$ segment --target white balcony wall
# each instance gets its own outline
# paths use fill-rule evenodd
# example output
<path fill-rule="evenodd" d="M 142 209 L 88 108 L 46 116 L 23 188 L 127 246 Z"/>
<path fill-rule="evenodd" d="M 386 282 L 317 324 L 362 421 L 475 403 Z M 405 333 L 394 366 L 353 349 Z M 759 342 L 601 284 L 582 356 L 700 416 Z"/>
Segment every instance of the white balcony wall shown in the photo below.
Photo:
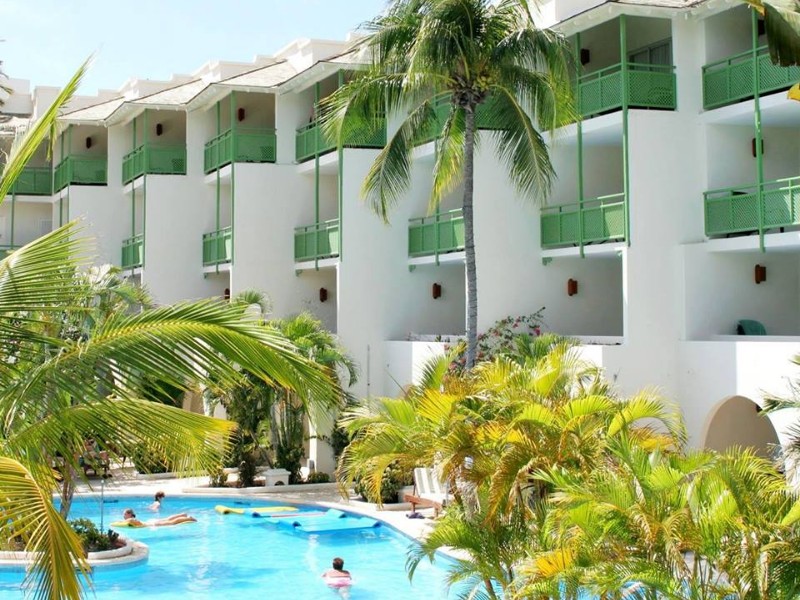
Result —
<path fill-rule="evenodd" d="M 12 216 L 12 201 L 9 196 L 0 206 L 0 246 L 12 245 L 12 223 L 13 225 L 13 245 L 18 246 L 24 245 L 38 238 L 52 230 L 52 208 L 49 203 L 31 202 L 24 202 L 17 200 L 13 209 L 13 220 Z"/>
<path fill-rule="evenodd" d="M 704 243 L 682 247 L 682 254 L 685 272 L 687 339 L 692 340 L 708 340 L 720 335 L 735 334 L 737 322 L 741 319 L 753 319 L 763 323 L 769 335 L 800 335 L 800 313 L 797 308 L 800 297 L 800 281 L 798 277 L 800 259 L 796 254 L 771 252 L 734 253 L 710 252 Z M 754 268 L 757 263 L 767 267 L 767 280 L 759 284 L 754 282 Z"/>

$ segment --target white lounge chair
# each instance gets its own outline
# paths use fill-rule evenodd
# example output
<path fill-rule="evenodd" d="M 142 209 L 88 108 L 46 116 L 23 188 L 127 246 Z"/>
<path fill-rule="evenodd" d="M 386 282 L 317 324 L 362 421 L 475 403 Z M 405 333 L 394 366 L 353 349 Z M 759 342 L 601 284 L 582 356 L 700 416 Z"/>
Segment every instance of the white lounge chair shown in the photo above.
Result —
<path fill-rule="evenodd" d="M 416 506 L 429 507 L 433 508 L 436 517 L 449 500 L 449 496 L 446 485 L 442 484 L 430 468 L 415 468 L 413 473 L 415 494 L 405 494 L 404 501 L 411 503 L 412 507 L 412 511 L 416 511 Z"/>

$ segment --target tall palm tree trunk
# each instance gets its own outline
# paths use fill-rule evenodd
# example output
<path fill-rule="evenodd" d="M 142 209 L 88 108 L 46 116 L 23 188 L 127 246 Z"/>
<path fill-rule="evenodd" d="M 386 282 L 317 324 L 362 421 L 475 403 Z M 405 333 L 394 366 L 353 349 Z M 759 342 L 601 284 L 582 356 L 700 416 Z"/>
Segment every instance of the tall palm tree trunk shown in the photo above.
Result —
<path fill-rule="evenodd" d="M 467 343 L 466 368 L 470 369 L 475 363 L 477 348 L 477 321 L 478 311 L 476 261 L 473 225 L 474 221 L 473 208 L 474 166 L 475 106 L 469 104 L 465 109 L 464 167 L 464 190 L 462 210 L 463 214 L 465 235 L 465 245 L 467 316 Z"/>

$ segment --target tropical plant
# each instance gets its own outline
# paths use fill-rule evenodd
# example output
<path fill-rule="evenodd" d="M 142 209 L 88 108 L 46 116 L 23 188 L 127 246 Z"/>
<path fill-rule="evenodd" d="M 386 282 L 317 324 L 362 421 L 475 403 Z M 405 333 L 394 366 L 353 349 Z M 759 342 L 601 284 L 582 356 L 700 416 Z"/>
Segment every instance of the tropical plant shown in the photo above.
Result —
<path fill-rule="evenodd" d="M 119 540 L 119 534 L 111 529 L 104 533 L 100 531 L 91 519 L 82 518 L 69 521 L 70 525 L 80 539 L 85 552 L 93 552 L 109 550 L 118 546 Z"/>
<path fill-rule="evenodd" d="M 233 425 L 142 399 L 140 383 L 146 376 L 182 389 L 194 382 L 231 384 L 240 378 L 242 370 L 253 373 L 269 383 L 321 398 L 338 398 L 341 394 L 326 372 L 302 357 L 278 332 L 255 326 L 239 307 L 216 301 L 189 302 L 131 313 L 115 312 L 92 324 L 88 336 L 81 328 L 98 313 L 95 303 L 86 304 L 88 285 L 84 274 L 90 265 L 91 247 L 79 237 L 80 230 L 73 222 L 8 255 L 0 264 L 0 420 L 0 493 L 3 499 L 0 539 L 20 541 L 34 558 L 30 576 L 37 598 L 78 599 L 83 593 L 82 578 L 89 574 L 80 541 L 56 508 L 52 495 L 56 488 L 53 466 L 59 466 L 63 477 L 74 477 L 85 441 L 92 436 L 112 457 L 129 455 L 135 448 L 142 446 L 177 470 L 206 468 L 218 463 Z M 0 178 L 0 198 L 4 198 L 33 152 L 55 127 L 56 115 L 78 85 L 83 66 L 45 113 L 14 146 Z"/>
<path fill-rule="evenodd" d="M 463 208 L 467 294 L 467 369 L 476 362 L 478 311 L 473 206 L 475 148 L 481 138 L 491 136 L 498 156 L 507 166 L 510 181 L 524 197 L 543 197 L 549 189 L 554 174 L 545 142 L 536 127 L 553 130 L 570 110 L 569 46 L 559 34 L 536 26 L 527 0 L 393 0 L 382 15 L 366 24 L 367 35 L 358 45 L 371 59 L 370 67 L 323 101 L 323 126 L 326 133 L 341 141 L 358 130 L 368 128 L 379 114 L 406 115 L 399 127 L 379 153 L 362 186 L 362 193 L 379 216 L 387 221 L 390 207 L 402 197 L 409 186 L 413 148 L 433 134 L 438 142 L 429 210 L 433 210 L 446 195 L 463 183 Z M 490 110 L 491 132 L 481 131 L 476 124 L 476 116 L 482 109 Z M 443 124 L 439 121 L 436 109 L 444 105 L 448 112 Z"/>

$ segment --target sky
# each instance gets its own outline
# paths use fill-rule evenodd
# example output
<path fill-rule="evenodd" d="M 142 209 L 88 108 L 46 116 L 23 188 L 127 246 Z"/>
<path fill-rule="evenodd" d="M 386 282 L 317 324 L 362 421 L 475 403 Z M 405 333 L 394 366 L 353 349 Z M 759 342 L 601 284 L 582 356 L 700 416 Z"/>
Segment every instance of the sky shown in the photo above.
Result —
<path fill-rule="evenodd" d="M 190 74 L 209 60 L 251 61 L 256 54 L 271 55 L 293 40 L 302 37 L 342 40 L 360 24 L 376 16 L 386 4 L 385 0 L 26 0 L 0 0 L 0 56 L 4 71 L 10 78 L 29 79 L 32 85 L 63 85 L 87 57 L 94 53 L 95 59 L 78 93 L 92 95 L 99 89 L 117 89 L 130 77 L 161 80 L 169 78 L 173 73 Z"/>

